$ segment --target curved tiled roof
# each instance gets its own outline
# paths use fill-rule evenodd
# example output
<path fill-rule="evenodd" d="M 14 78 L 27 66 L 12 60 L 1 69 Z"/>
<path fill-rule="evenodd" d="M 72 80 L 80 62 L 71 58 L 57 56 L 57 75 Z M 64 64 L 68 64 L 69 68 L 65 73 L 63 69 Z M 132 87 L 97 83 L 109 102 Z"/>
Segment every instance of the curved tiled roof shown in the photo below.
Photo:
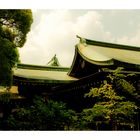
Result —
<path fill-rule="evenodd" d="M 108 64 L 113 64 L 113 60 L 117 60 L 119 61 L 128 63 L 133 64 L 140 65 L 140 49 L 139 47 L 131 46 L 116 44 L 109 43 L 96 41 L 85 39 L 85 43 L 80 42 L 77 46 L 79 52 L 81 56 L 89 62 L 96 64 L 102 65 L 103 64 L 107 65 Z"/>

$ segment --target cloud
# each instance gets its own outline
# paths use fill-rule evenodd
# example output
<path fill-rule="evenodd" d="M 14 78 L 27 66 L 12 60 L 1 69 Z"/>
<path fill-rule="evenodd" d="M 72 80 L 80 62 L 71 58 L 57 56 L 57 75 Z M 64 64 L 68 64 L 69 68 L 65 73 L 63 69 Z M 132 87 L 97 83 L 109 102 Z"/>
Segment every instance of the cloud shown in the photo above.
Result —
<path fill-rule="evenodd" d="M 110 32 L 104 30 L 104 27 L 102 21 L 102 15 L 95 11 L 89 10 L 90 11 L 87 10 L 81 14 L 77 14 L 77 11 L 65 10 L 46 10 L 40 11 L 36 10 L 33 14 L 34 14 L 34 22 L 32 26 L 31 32 L 28 34 L 28 38 L 26 43 L 24 47 L 18 51 L 20 51 L 20 56 L 22 63 L 24 63 L 37 64 L 44 65 L 54 56 L 52 55 L 57 54 L 57 56 L 63 66 L 70 66 L 72 62 L 74 55 L 75 47 L 74 47 L 78 42 L 78 38 L 77 40 L 76 35 L 80 35 L 79 36 L 97 40 L 104 40 L 102 41 L 114 39 L 113 38 Z"/>
<path fill-rule="evenodd" d="M 134 30 L 136 31 L 132 33 L 134 34 L 130 36 L 126 36 L 126 35 L 122 37 L 116 39 L 116 42 L 128 45 L 140 47 L 140 24 L 137 29 L 138 30 Z"/>
<path fill-rule="evenodd" d="M 122 36 L 113 36 L 113 31 L 117 32 L 115 31 L 122 32 L 118 29 L 113 30 L 113 28 L 105 28 L 108 26 L 105 23 L 105 19 L 109 19 L 106 22 L 110 26 L 118 27 L 118 23 L 113 21 L 117 21 L 122 19 L 119 19 L 119 14 L 120 12 L 115 12 L 115 14 L 118 19 L 114 20 L 111 19 L 114 19 L 114 14 L 108 14 L 111 16 L 107 16 L 107 12 L 104 15 L 104 12 L 97 11 L 91 10 L 35 10 L 34 12 L 33 10 L 34 22 L 31 31 L 28 35 L 28 38 L 26 43 L 24 47 L 20 49 L 20 56 L 22 63 L 38 64 L 42 65 L 46 65 L 46 63 L 55 55 L 53 54 L 57 54 L 57 56 L 60 61 L 61 65 L 66 66 L 70 66 L 72 62 L 74 55 L 75 47 L 74 47 L 78 42 L 79 41 L 76 37 L 76 35 L 87 38 L 95 40 L 99 40 L 109 42 L 128 44 L 134 44 L 138 45 L 140 42 L 140 30 L 137 25 L 138 30 L 133 31 L 133 36 L 131 32 L 130 36 L 126 36 L 129 32 L 129 27 L 127 33 Z M 131 24 L 130 23 L 130 19 L 128 20 L 129 24 L 132 25 L 132 21 Z M 127 16 L 126 21 L 131 16 Z M 137 18 L 136 17 L 135 20 L 135 24 L 137 20 Z M 112 24 L 109 22 L 111 20 Z M 123 29 L 123 27 L 120 28 Z M 104 17 L 106 16 L 107 18 Z"/>

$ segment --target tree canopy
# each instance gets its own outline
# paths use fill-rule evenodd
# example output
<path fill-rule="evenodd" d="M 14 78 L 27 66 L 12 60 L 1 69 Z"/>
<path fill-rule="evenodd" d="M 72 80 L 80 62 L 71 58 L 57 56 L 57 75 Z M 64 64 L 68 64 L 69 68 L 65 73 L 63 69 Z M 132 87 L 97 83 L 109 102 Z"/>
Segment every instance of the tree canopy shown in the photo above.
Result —
<path fill-rule="evenodd" d="M 98 99 L 97 100 L 97 101 L 93 106 L 93 107 L 88 109 L 84 109 L 83 113 L 84 115 L 84 120 L 88 123 L 94 124 L 95 123 L 97 128 L 98 128 L 98 124 L 111 124 L 112 130 L 117 130 L 117 127 L 120 126 L 128 126 L 132 128 L 135 126 L 134 120 L 136 119 L 136 116 L 138 112 L 138 108 L 139 108 L 134 101 L 135 100 L 131 101 L 132 100 L 132 96 L 136 98 L 135 99 L 139 96 L 138 95 L 134 86 L 130 82 L 125 79 L 126 78 L 133 75 L 127 75 L 120 73 L 120 67 L 113 72 L 108 75 L 109 80 L 108 81 L 104 81 L 103 84 L 100 85 L 100 87 L 96 87 L 91 89 L 90 92 L 85 95 L 86 96 L 94 98 Z M 131 95 L 130 97 L 127 95 Z"/>
<path fill-rule="evenodd" d="M 75 119 L 75 111 L 66 108 L 66 104 L 62 102 L 57 102 L 52 100 L 48 100 L 47 103 L 42 97 L 36 96 L 35 96 L 31 105 L 32 106 L 26 106 L 21 108 L 17 108 L 15 112 L 11 113 L 6 122 L 7 128 L 9 130 L 68 130 L 70 125 L 72 125 Z"/>
<path fill-rule="evenodd" d="M 13 10 L 9 10 L 5 9 L 7 10 L 0 10 L 0 61 L 0 85 L 7 86 L 8 86 L 11 84 L 12 76 L 12 69 L 19 60 L 19 55 L 17 47 L 23 47 L 23 46 L 26 41 L 27 34 L 30 30 L 32 22 L 33 22 L 32 11 L 30 10 L 17 10 L 19 9 Z"/>

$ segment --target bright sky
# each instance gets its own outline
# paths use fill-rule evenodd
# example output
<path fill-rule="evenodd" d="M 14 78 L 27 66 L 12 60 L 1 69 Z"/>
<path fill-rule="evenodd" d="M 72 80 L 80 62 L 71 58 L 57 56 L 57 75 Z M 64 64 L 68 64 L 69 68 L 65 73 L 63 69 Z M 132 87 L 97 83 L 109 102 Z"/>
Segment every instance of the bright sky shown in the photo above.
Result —
<path fill-rule="evenodd" d="M 80 40 L 76 38 L 76 34 L 82 37 L 91 39 L 96 40 L 117 43 L 121 43 L 129 45 L 135 45 L 140 46 L 140 10 L 84 10 L 86 9 L 80 10 L 47 10 L 43 9 L 41 10 L 33 10 L 33 15 L 34 21 L 30 32 L 28 35 L 27 41 L 24 47 L 20 49 L 20 58 L 22 63 L 24 63 L 44 65 L 56 54 L 62 66 L 70 66 L 72 62 L 74 55 L 75 47 L 76 43 Z"/>

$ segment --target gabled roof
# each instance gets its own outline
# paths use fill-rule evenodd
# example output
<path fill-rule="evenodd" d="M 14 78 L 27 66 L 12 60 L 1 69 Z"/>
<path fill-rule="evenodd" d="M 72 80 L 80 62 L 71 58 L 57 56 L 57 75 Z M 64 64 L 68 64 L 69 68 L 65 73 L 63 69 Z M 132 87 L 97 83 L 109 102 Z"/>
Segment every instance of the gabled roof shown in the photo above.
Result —
<path fill-rule="evenodd" d="M 79 37 L 80 39 L 80 41 L 78 45 L 77 46 L 78 51 L 82 57 L 88 61 L 88 62 L 100 65 L 105 65 L 109 64 L 111 65 L 113 64 L 113 60 L 117 60 L 123 62 L 124 62 L 132 64 L 140 65 L 140 47 L 132 46 L 117 44 L 110 43 L 98 41 L 91 40 Z"/>

